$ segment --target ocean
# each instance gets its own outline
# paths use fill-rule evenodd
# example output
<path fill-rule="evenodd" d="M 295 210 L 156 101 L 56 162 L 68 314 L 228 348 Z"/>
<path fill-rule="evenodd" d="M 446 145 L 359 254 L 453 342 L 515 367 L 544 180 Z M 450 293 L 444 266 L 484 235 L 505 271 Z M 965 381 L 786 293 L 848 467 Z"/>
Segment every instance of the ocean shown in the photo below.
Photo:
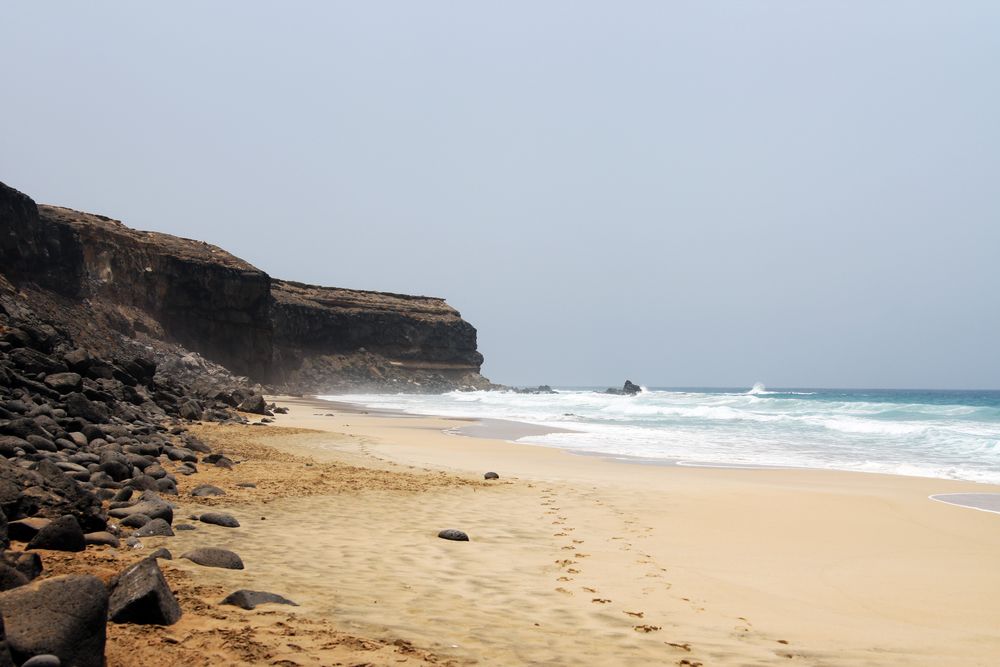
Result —
<path fill-rule="evenodd" d="M 339 395 L 326 398 L 408 413 L 461 417 L 507 419 L 574 431 L 524 437 L 523 442 L 642 462 L 700 466 L 753 466 L 831 469 L 953 479 L 1000 484 L 1000 391 L 793 389 L 770 390 L 759 384 L 750 389 L 646 388 L 638 396 L 612 396 L 590 388 L 557 389 L 557 394 L 532 395 L 509 392 L 453 392 L 440 395 L 372 394 Z"/>

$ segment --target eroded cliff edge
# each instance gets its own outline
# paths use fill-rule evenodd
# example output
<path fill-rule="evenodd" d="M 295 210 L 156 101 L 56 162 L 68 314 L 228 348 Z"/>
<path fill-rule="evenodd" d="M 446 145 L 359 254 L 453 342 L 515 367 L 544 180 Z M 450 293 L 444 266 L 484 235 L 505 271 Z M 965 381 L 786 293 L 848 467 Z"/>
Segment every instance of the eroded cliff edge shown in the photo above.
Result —
<path fill-rule="evenodd" d="M 211 244 L 159 233 L 134 230 L 111 218 L 59 207 L 38 205 L 28 196 L 0 183 L 0 286 L 10 305 L 20 302 L 98 354 L 113 355 L 140 348 L 167 360 L 195 352 L 233 372 L 281 391 L 317 393 L 351 390 L 398 391 L 437 391 L 490 386 L 480 373 L 483 358 L 477 350 L 476 330 L 442 299 L 316 286 L 274 279 L 256 267 Z"/>

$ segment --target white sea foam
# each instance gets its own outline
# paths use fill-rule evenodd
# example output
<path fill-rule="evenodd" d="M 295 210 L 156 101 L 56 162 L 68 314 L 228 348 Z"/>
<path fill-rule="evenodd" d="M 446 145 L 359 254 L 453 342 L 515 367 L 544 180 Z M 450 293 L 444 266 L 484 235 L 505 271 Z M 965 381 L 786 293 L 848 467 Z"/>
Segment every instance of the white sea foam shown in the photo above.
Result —
<path fill-rule="evenodd" d="M 523 438 L 526 442 L 606 455 L 672 462 L 683 461 L 719 465 L 734 464 L 852 470 L 1000 483 L 1000 403 L 975 405 L 934 401 L 868 400 L 865 394 L 769 391 L 760 382 L 749 392 L 646 391 L 632 398 L 589 391 L 564 391 L 551 395 L 533 395 L 504 392 L 457 392 L 441 395 L 353 395 L 334 398 L 392 410 L 448 416 L 509 419 L 547 426 L 571 428 L 573 432 Z"/>

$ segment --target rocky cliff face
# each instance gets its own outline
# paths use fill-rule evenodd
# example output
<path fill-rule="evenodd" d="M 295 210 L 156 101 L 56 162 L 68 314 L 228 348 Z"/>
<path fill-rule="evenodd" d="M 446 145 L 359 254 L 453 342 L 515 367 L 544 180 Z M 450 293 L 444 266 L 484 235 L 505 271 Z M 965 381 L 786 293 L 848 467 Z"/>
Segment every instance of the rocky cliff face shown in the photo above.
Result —
<path fill-rule="evenodd" d="M 461 386 L 482 387 L 489 384 L 479 373 L 483 358 L 476 350 L 476 330 L 441 299 L 312 286 L 276 280 L 244 261 L 208 243 L 158 233 L 137 231 L 109 218 L 53 206 L 38 206 L 27 196 L 0 183 L 0 270 L 32 309 L 71 332 L 75 339 L 101 353 L 114 354 L 123 345 L 139 344 L 164 353 L 194 351 L 232 371 L 289 391 L 321 392 L 355 388 L 405 390 L 443 390 Z"/>
<path fill-rule="evenodd" d="M 329 379 L 337 380 L 334 388 L 360 384 L 388 387 L 410 384 L 430 390 L 459 386 L 484 386 L 479 372 L 483 359 L 476 347 L 476 330 L 442 299 L 436 298 L 313 286 L 273 279 L 271 289 L 273 300 L 272 316 L 275 350 L 275 380 L 318 390 Z"/>

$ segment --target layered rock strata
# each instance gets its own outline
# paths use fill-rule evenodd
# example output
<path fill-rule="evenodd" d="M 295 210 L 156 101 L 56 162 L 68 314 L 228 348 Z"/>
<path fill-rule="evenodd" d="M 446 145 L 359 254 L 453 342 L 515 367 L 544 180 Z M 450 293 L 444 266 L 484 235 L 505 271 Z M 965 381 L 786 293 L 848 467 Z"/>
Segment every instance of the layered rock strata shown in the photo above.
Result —
<path fill-rule="evenodd" d="M 188 367 L 193 378 L 225 373 L 211 364 L 284 391 L 317 393 L 348 389 L 436 391 L 461 387 L 482 388 L 490 385 L 479 373 L 483 359 L 476 348 L 476 330 L 442 299 L 314 286 L 274 279 L 252 265 L 210 244 L 160 233 L 137 231 L 109 218 L 53 206 L 37 206 L 31 198 L 0 183 L 0 274 L 0 292 L 31 308 L 40 317 L 67 330 L 82 346 L 104 355 L 148 354 L 165 366 Z"/>

